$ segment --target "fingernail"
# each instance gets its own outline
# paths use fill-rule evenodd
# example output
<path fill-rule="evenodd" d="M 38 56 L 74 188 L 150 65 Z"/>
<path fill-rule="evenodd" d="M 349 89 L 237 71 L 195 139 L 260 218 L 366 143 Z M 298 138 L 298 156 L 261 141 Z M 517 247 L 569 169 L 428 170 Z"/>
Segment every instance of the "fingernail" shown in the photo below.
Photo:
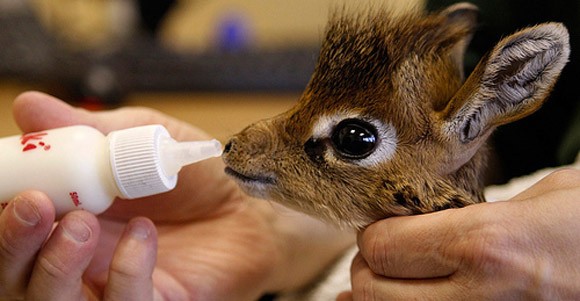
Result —
<path fill-rule="evenodd" d="M 128 229 L 131 236 L 136 239 L 141 240 L 145 240 L 150 236 L 151 232 L 149 227 L 144 223 L 146 222 L 138 221 L 134 221 L 132 222 L 131 222 Z"/>
<path fill-rule="evenodd" d="M 35 204 L 29 200 L 21 197 L 16 197 L 14 200 L 14 206 L 13 204 L 14 212 L 15 216 L 24 224 L 28 226 L 34 226 L 38 224 L 41 220 L 41 216 Z"/>
<path fill-rule="evenodd" d="M 84 243 L 84 242 L 88 241 L 91 236 L 91 230 L 83 220 L 77 217 L 70 217 L 61 221 L 61 223 L 65 234 L 74 240 L 80 243 Z"/>

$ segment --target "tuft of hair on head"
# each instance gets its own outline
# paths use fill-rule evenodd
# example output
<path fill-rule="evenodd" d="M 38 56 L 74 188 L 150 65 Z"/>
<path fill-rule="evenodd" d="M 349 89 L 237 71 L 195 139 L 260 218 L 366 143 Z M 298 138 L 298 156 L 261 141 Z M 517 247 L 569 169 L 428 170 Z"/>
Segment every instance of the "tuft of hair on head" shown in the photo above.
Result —
<path fill-rule="evenodd" d="M 354 9 L 347 5 L 334 8 L 327 26 L 318 61 L 308 89 L 330 96 L 347 92 L 361 91 L 390 81 L 390 76 L 400 63 L 413 56 L 420 57 L 448 54 L 452 57 L 457 70 L 463 78 L 463 55 L 476 26 L 478 11 L 475 6 L 465 3 L 457 4 L 437 13 L 428 13 L 415 2 L 406 9 L 391 9 L 387 2 L 379 7 L 370 6 L 362 8 Z"/>

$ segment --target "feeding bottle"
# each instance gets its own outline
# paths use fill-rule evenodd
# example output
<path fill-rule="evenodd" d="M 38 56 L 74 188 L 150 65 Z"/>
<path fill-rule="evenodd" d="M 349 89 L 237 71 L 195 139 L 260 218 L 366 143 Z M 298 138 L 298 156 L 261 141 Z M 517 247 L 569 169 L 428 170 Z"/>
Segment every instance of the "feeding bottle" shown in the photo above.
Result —
<path fill-rule="evenodd" d="M 151 125 L 132 128 L 111 132 L 106 136 L 92 127 L 79 125 L 14 136 L 0 139 L 0 213 L 17 193 L 27 190 L 37 190 L 46 193 L 54 203 L 57 216 L 76 209 L 82 209 L 98 214 L 107 209 L 116 197 L 131 199 L 148 196 L 172 190 L 176 185 L 178 172 L 183 166 L 213 157 L 221 156 L 221 145 L 217 140 L 203 141 L 178 142 L 171 138 L 167 130 L 162 125 Z"/>

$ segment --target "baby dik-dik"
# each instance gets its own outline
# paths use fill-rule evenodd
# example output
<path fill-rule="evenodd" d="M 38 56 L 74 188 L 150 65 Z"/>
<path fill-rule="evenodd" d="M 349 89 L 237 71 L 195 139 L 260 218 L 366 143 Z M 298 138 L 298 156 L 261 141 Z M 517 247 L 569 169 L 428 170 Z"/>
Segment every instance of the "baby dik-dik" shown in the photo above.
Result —
<path fill-rule="evenodd" d="M 225 149 L 223 158 L 227 166 L 226 170 L 246 192 L 257 197 L 269 199 L 333 223 L 361 228 L 376 220 L 392 216 L 418 214 L 483 202 L 481 178 L 486 156 L 485 141 L 497 126 L 525 117 L 540 108 L 569 57 L 569 37 L 565 27 L 557 23 L 547 23 L 524 29 L 503 39 L 484 57 L 466 81 L 463 72 L 463 55 L 476 25 L 477 7 L 461 2 L 433 15 L 419 12 L 396 17 L 383 10 L 355 14 L 337 13 L 330 20 L 314 74 L 296 106 L 279 116 L 252 124 L 230 140 Z"/>

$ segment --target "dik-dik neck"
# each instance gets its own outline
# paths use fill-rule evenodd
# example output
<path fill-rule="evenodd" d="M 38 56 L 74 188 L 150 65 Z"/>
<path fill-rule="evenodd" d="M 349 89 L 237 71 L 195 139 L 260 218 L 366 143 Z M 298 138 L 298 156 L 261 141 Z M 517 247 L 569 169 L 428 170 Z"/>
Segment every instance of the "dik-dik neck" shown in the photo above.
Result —
<path fill-rule="evenodd" d="M 486 144 L 480 147 L 469 161 L 448 176 L 449 180 L 453 186 L 465 193 L 470 199 L 466 205 L 474 203 L 486 202 L 483 194 L 484 186 L 484 176 L 489 150 Z"/>
<path fill-rule="evenodd" d="M 422 179 L 422 184 L 416 183 L 418 195 L 422 195 L 420 206 L 416 206 L 411 208 L 411 214 L 420 214 L 454 208 L 459 208 L 478 203 L 485 202 L 483 194 L 483 173 L 487 152 L 486 148 L 482 148 L 481 150 L 477 151 L 474 157 L 454 172 L 446 176 Z M 396 202 L 400 203 L 396 198 Z"/>

